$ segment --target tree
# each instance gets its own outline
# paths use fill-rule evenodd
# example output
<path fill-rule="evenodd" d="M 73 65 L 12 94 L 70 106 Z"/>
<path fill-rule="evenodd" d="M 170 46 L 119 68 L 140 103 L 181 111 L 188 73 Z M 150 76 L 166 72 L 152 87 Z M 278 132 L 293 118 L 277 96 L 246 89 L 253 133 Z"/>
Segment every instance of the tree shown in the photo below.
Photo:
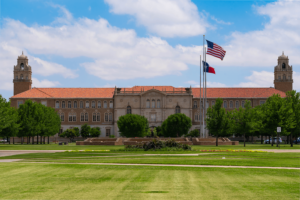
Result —
<path fill-rule="evenodd" d="M 292 130 L 296 127 L 295 120 L 295 114 L 293 111 L 292 105 L 292 101 L 291 99 L 289 100 L 281 98 L 280 95 L 276 94 L 268 98 L 266 102 L 263 107 L 264 109 L 264 127 L 269 133 L 272 137 L 276 135 L 277 133 L 277 127 L 281 127 L 281 134 L 284 135 L 289 135 L 291 130 Z M 273 146 L 273 141 L 272 144 Z"/>
<path fill-rule="evenodd" d="M 161 126 L 157 126 L 156 128 L 157 134 L 157 136 L 163 136 L 162 131 L 162 130 Z"/>
<path fill-rule="evenodd" d="M 255 131 L 255 122 L 254 113 L 251 106 L 251 102 L 248 100 L 246 100 L 244 108 L 240 107 L 239 109 L 235 109 L 233 113 L 234 125 L 234 131 L 238 136 L 239 134 L 243 135 L 244 139 L 244 147 L 246 146 L 245 142 L 246 140 L 246 136 L 250 136 L 253 131 Z"/>
<path fill-rule="evenodd" d="M 119 130 L 121 136 L 130 137 L 142 137 L 146 136 L 149 128 L 148 121 L 144 116 L 142 116 L 135 114 L 127 114 L 120 117 L 119 118 L 117 122 L 117 123 Z"/>
<path fill-rule="evenodd" d="M 19 131 L 18 116 L 17 110 L 13 107 L 10 106 L 10 102 L 7 102 L 0 94 L 0 136 L 3 137 L 7 137 L 7 138 L 16 136 L 17 135 Z M 10 140 L 8 140 L 9 142 L 10 144 Z"/>
<path fill-rule="evenodd" d="M 199 134 L 199 129 L 195 129 L 191 131 L 186 135 L 184 136 L 186 137 L 199 137 L 200 133 Z"/>
<path fill-rule="evenodd" d="M 101 131 L 99 127 L 93 127 L 92 129 L 91 127 L 90 133 L 91 137 L 99 137 L 101 135 Z"/>
<path fill-rule="evenodd" d="M 44 114 L 44 118 L 42 123 L 43 123 L 41 131 L 41 135 L 44 136 L 44 140 L 47 135 L 48 138 L 48 145 L 49 143 L 49 137 L 54 135 L 59 132 L 61 125 L 61 121 L 59 116 L 55 110 L 54 108 L 48 107 L 45 106 L 40 104 L 42 107 Z"/>
<path fill-rule="evenodd" d="M 184 114 L 180 113 L 175 114 L 171 115 L 162 123 L 162 131 L 164 136 L 167 137 L 180 137 L 183 135 L 189 134 L 188 133 L 189 129 L 193 126 L 192 125 L 191 119 Z"/>
<path fill-rule="evenodd" d="M 90 136 L 91 127 L 89 125 L 85 124 L 81 126 L 81 131 L 80 132 L 81 136 L 86 138 Z"/>
<path fill-rule="evenodd" d="M 79 133 L 73 129 L 68 129 L 66 130 L 61 134 L 60 133 L 60 137 L 66 137 L 70 139 L 70 143 L 74 138 L 79 136 Z"/>
<path fill-rule="evenodd" d="M 295 122 L 295 126 L 293 128 L 289 128 L 288 131 L 291 133 L 290 138 L 291 142 L 291 147 L 293 147 L 293 142 L 292 140 L 293 136 L 296 136 L 296 141 L 297 139 L 297 135 L 294 134 L 300 133 L 300 93 L 296 93 L 296 91 L 294 90 L 292 91 L 288 91 L 286 94 L 286 100 L 291 106 L 292 110 L 294 114 L 294 118 L 293 121 Z"/>
<path fill-rule="evenodd" d="M 218 138 L 221 137 L 226 137 L 232 134 L 232 114 L 226 112 L 225 108 L 222 108 L 223 100 L 219 98 L 217 99 L 216 100 L 216 104 L 213 106 L 208 108 L 207 113 L 206 124 L 206 128 L 209 130 L 210 134 L 214 135 L 216 138 L 216 146 L 218 146 Z"/>

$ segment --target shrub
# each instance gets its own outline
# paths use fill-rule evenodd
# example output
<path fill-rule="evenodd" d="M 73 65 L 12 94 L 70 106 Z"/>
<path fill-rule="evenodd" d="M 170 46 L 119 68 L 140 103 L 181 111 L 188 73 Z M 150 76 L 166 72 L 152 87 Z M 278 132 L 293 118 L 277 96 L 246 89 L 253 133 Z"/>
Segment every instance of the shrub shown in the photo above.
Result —
<path fill-rule="evenodd" d="M 198 129 L 195 129 L 191 131 L 186 135 L 184 136 L 186 137 L 199 137 L 199 133 L 200 134 Z"/>
<path fill-rule="evenodd" d="M 109 138 L 115 138 L 115 135 L 110 135 Z"/>
<path fill-rule="evenodd" d="M 143 116 L 142 116 L 135 114 L 127 114 L 122 116 L 118 119 L 117 123 L 120 133 L 121 136 L 130 137 L 143 137 L 147 135 L 148 127 L 148 119 Z"/>
<path fill-rule="evenodd" d="M 180 137 L 183 135 L 188 134 L 188 132 L 192 125 L 191 119 L 184 114 L 180 113 L 175 114 L 171 115 L 162 123 L 162 131 L 164 136 L 167 137 Z"/>
<path fill-rule="evenodd" d="M 175 150 L 173 151 L 187 150 L 191 150 L 191 146 L 184 144 L 179 143 L 172 139 L 170 140 L 164 141 L 160 141 L 156 139 L 152 139 L 154 140 L 144 143 L 140 143 L 136 145 L 129 145 L 125 146 L 125 150 L 135 151 L 139 149 L 140 150 L 148 151 L 149 150 L 163 150 L 170 151 Z"/>

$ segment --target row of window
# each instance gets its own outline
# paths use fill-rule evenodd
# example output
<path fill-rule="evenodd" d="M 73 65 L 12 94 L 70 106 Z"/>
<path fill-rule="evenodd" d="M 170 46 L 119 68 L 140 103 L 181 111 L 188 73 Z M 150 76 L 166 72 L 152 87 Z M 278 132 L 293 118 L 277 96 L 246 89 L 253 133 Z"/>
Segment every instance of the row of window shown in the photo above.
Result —
<path fill-rule="evenodd" d="M 61 104 L 60 103 L 59 101 L 56 101 L 55 104 L 55 108 L 60 108 L 60 105 L 62 109 L 63 108 L 78 108 L 78 103 L 77 101 L 73 101 L 73 104 L 72 101 L 61 101 Z M 79 101 L 79 108 L 90 108 L 90 101 Z M 101 108 L 102 106 L 101 101 L 91 101 L 91 108 Z M 108 103 L 107 101 L 103 101 L 103 108 L 107 108 L 108 107 Z M 109 108 L 113 108 L 113 101 L 109 101 Z M 85 106 L 84 104 L 85 102 Z"/>
<path fill-rule="evenodd" d="M 158 100 L 152 99 L 151 104 L 151 108 L 160 108 L 161 107 L 161 103 L 159 99 Z M 147 99 L 146 104 L 146 108 L 150 108 L 150 101 L 151 100 Z"/>
<path fill-rule="evenodd" d="M 229 101 L 229 108 L 234 108 L 234 101 Z M 239 101 L 235 101 L 235 108 L 239 108 L 240 107 L 240 103 Z M 223 102 L 223 107 L 226 108 L 228 108 L 228 102 L 226 101 Z M 194 101 L 194 103 L 193 108 L 197 108 L 198 106 L 197 101 Z M 241 105 L 244 109 L 245 101 L 242 101 L 241 104 Z M 263 104 L 266 102 L 264 101 L 261 101 L 259 102 L 261 106 Z M 215 104 L 215 101 L 212 101 L 212 106 L 216 105 Z M 206 106 L 208 109 L 209 105 L 208 100 Z M 202 105 L 202 102 L 201 103 Z"/>
<path fill-rule="evenodd" d="M 284 73 L 283 78 L 282 80 L 286 80 L 286 75 Z M 278 79 L 279 80 L 281 80 L 281 76 L 279 74 Z M 291 75 L 290 77 L 289 75 L 287 80 L 291 80 Z"/>
<path fill-rule="evenodd" d="M 83 122 L 88 122 L 89 120 L 89 114 L 87 113 L 81 113 L 80 116 L 80 121 Z M 93 113 L 92 116 L 92 121 L 95 122 L 100 122 L 101 118 L 101 114 L 99 113 Z M 104 116 L 104 121 L 107 122 L 111 122 L 113 121 L 113 117 L 112 113 L 105 113 Z M 71 122 L 76 122 L 77 120 L 76 114 L 69 114 L 68 117 L 68 121 Z M 65 120 L 65 114 L 63 113 L 59 113 L 60 118 L 63 123 Z"/>
<path fill-rule="evenodd" d="M 106 128 L 106 131 L 105 132 L 107 137 L 109 137 L 111 135 L 111 131 L 110 128 Z M 59 136 L 62 132 L 63 134 L 63 128 L 61 128 L 58 134 Z M 70 127 L 70 129 L 73 129 L 73 127 Z M 99 126 L 99 128 L 100 128 L 100 127 Z"/>
<path fill-rule="evenodd" d="M 21 81 L 22 80 L 24 79 L 24 78 L 22 73 L 20 76 Z M 16 76 L 15 79 L 18 80 L 18 76 Z M 26 76 L 26 80 L 28 80 L 28 76 Z"/>

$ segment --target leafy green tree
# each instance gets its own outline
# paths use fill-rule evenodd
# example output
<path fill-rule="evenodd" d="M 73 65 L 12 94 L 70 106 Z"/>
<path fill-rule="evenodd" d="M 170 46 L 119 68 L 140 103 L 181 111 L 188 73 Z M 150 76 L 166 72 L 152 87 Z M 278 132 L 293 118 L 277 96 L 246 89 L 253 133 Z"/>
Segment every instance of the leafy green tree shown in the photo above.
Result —
<path fill-rule="evenodd" d="M 10 137 L 15 137 L 18 133 L 19 132 L 18 115 L 17 110 L 13 107 L 10 106 L 10 102 L 7 102 L 0 94 L 0 136 L 2 137 L 6 137 L 7 139 Z M 10 140 L 8 140 L 9 142 L 10 144 Z"/>
<path fill-rule="evenodd" d="M 73 130 L 77 132 L 76 133 L 79 137 L 80 135 L 80 131 L 78 127 L 74 127 Z"/>
<path fill-rule="evenodd" d="M 91 137 L 99 137 L 101 135 L 101 131 L 99 127 L 93 127 L 92 129 L 91 127 L 90 133 Z"/>
<path fill-rule="evenodd" d="M 68 129 L 66 130 L 61 134 L 60 133 L 60 137 L 64 137 L 63 138 L 65 137 L 70 139 L 70 141 L 71 143 L 74 138 L 79 136 L 79 134 L 76 130 L 72 129 Z"/>
<path fill-rule="evenodd" d="M 206 124 L 206 128 L 209 130 L 210 134 L 214 135 L 216 138 L 216 146 L 218 146 L 218 138 L 221 137 L 226 137 L 232 134 L 233 128 L 232 114 L 229 111 L 228 114 L 224 108 L 222 108 L 223 100 L 219 98 L 217 99 L 216 100 L 216 104 L 213 106 L 208 108 L 207 113 Z"/>
<path fill-rule="evenodd" d="M 249 136 L 255 131 L 255 123 L 254 113 L 251 106 L 251 102 L 248 100 L 246 100 L 244 108 L 240 107 L 239 109 L 235 109 L 233 113 L 234 125 L 234 131 L 238 136 L 239 134 L 243 135 L 244 139 L 244 147 L 246 146 L 245 142 L 246 140 L 246 136 L 250 137 Z"/>
<path fill-rule="evenodd" d="M 186 137 L 199 137 L 200 133 L 198 129 L 195 129 L 191 131 L 186 135 L 184 136 Z"/>
<path fill-rule="evenodd" d="M 91 130 L 91 127 L 87 124 L 85 124 L 81 126 L 81 131 L 80 132 L 81 136 L 86 138 L 89 137 L 90 137 L 91 133 L 90 134 Z"/>
<path fill-rule="evenodd" d="M 142 137 L 146 136 L 149 128 L 148 121 L 144 116 L 142 116 L 135 114 L 127 114 L 120 117 L 119 118 L 117 122 L 117 123 L 119 130 L 121 136 L 130 137 Z"/>
<path fill-rule="evenodd" d="M 297 133 L 300 133 L 300 93 L 296 93 L 296 91 L 295 90 L 291 91 L 288 91 L 286 95 L 287 104 L 288 103 L 290 104 L 294 114 L 294 118 L 293 121 L 295 122 L 295 126 L 291 128 L 288 128 L 288 130 L 291 134 L 290 135 L 291 142 L 290 140 L 291 146 L 292 147 L 293 147 L 293 143 L 292 139 L 294 135 L 297 139 Z"/>
<path fill-rule="evenodd" d="M 162 130 L 161 126 L 157 126 L 156 128 L 157 134 L 157 136 L 163 136 Z"/>
<path fill-rule="evenodd" d="M 41 107 L 42 105 L 43 113 L 43 119 L 42 123 L 43 123 L 41 131 L 41 136 L 45 137 L 48 137 L 48 145 L 49 143 L 49 137 L 54 135 L 59 132 L 61 125 L 61 121 L 59 116 L 55 110 L 54 108 L 48 107 L 45 106 L 40 104 Z"/>
<path fill-rule="evenodd" d="M 269 133 L 272 137 L 277 135 L 277 127 L 281 127 L 281 135 L 289 135 L 291 130 L 293 130 L 296 126 L 295 118 L 295 114 L 293 111 L 292 104 L 292 100 L 288 100 L 280 97 L 280 95 L 276 94 L 272 95 L 274 96 L 269 97 L 264 105 L 264 116 L 265 120 L 264 123 L 264 127 Z"/>
<path fill-rule="evenodd" d="M 191 119 L 184 114 L 180 113 L 175 114 L 171 115 L 162 123 L 162 131 L 164 136 L 167 137 L 180 137 L 183 135 L 189 134 L 188 133 L 189 129 L 193 126 L 192 125 Z"/>

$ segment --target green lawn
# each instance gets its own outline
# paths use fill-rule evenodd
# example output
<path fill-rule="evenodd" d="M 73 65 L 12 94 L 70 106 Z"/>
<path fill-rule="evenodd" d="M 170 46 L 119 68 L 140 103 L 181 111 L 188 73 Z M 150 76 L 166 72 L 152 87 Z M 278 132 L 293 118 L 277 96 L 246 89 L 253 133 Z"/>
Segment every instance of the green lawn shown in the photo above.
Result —
<path fill-rule="evenodd" d="M 161 155 L 143 155 L 146 153 L 152 153 L 143 151 L 127 153 L 123 152 L 118 153 L 116 151 L 111 153 L 107 152 L 103 153 L 75 152 L 49 153 L 38 153 L 24 154 L 4 157 L 0 157 L 0 159 L 24 159 L 19 162 L 42 162 L 65 163 L 116 163 L 147 164 L 171 164 L 194 165 L 210 165 L 255 166 L 284 167 L 295 167 L 300 168 L 300 153 L 263 153 L 241 152 L 228 152 L 206 153 L 197 153 L 200 155 L 196 156 Z M 167 152 L 160 152 L 158 151 L 154 153 L 169 153 Z"/>
<path fill-rule="evenodd" d="M 251 200 L 255 199 L 272 200 L 276 199 L 280 200 L 299 199 L 299 182 L 300 170 L 250 169 L 203 168 L 165 167 L 115 166 L 106 166 L 63 164 L 49 164 L 7 163 L 1 163 L 0 166 L 1 173 L 0 178 L 0 199 L 140 199 L 181 199 L 216 199 L 229 200 L 236 199 Z"/>
<path fill-rule="evenodd" d="M 57 144 L 34 145 L 30 144 L 29 145 L 25 144 L 21 145 L 21 144 L 10 145 L 6 144 L 0 144 L 0 150 L 83 150 L 87 149 L 96 150 L 104 150 L 106 149 L 111 150 L 124 149 L 123 145 L 119 146 L 115 146 L 95 145 L 82 145 L 76 146 L 75 143 L 69 143 L 69 145 L 61 145 L 61 146 Z M 195 150 L 207 149 L 205 150 L 220 149 L 218 150 L 234 149 L 300 149 L 300 145 L 293 145 L 295 146 L 291 148 L 289 144 L 282 144 L 281 143 L 280 148 L 276 147 L 276 143 L 273 147 L 269 144 L 254 144 L 248 143 L 245 148 L 240 142 L 240 145 L 230 145 L 215 147 L 217 146 L 205 146 L 195 145 L 191 147 Z"/>

